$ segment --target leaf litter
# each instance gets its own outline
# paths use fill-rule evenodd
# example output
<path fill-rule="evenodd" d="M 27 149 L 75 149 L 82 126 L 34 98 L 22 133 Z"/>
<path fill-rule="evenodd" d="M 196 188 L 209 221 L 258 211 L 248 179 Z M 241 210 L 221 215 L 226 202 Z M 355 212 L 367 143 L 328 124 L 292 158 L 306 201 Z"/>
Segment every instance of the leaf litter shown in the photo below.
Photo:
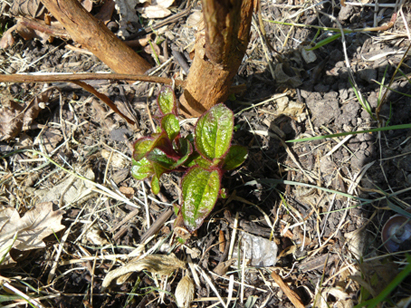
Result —
<path fill-rule="evenodd" d="M 237 113 L 235 138 L 250 148 L 249 158 L 243 168 L 226 179 L 242 198 L 259 204 L 266 213 L 270 223 L 254 208 L 241 201 L 222 202 L 217 205 L 215 212 L 199 231 L 198 238 L 184 245 L 201 250 L 200 256 L 192 258 L 196 268 L 208 270 L 226 262 L 228 253 L 217 250 L 217 234 L 222 231 L 229 250 L 233 230 L 238 228 L 268 240 L 271 234 L 281 253 L 275 265 L 281 277 L 292 290 L 298 293 L 303 303 L 324 307 L 332 305 L 351 307 L 363 296 L 374 295 L 384 289 L 391 278 L 381 279 L 372 267 L 380 268 L 382 273 L 393 271 L 395 262 L 401 267 L 404 261 L 403 254 L 387 255 L 377 234 L 391 212 L 390 203 L 380 200 L 374 204 L 378 209 L 364 205 L 358 208 L 343 196 L 333 196 L 313 187 L 302 191 L 287 183 L 275 186 L 263 185 L 257 179 L 284 177 L 291 181 L 306 183 L 305 173 L 310 175 L 319 187 L 344 191 L 356 181 L 361 195 L 370 198 L 380 194 L 400 191 L 410 178 L 409 139 L 405 131 L 396 131 L 381 135 L 363 134 L 347 140 L 336 138 L 290 145 L 295 161 L 291 160 L 273 136 L 273 131 L 281 134 L 285 140 L 327 134 L 324 127 L 333 132 L 347 131 L 378 126 L 358 106 L 357 99 L 347 82 L 343 48 L 338 40 L 304 55 L 286 54 L 283 48 L 299 50 L 301 42 L 315 41 L 316 33 L 294 27 L 264 24 L 268 41 L 283 57 L 278 63 L 275 52 L 267 58 L 261 50 L 261 42 L 257 33 L 253 33 L 250 48 L 236 79 L 249 85 L 247 92 L 230 105 Z M 146 199 L 147 213 L 128 218 L 114 238 L 109 228 L 133 211 L 129 206 L 101 195 L 70 205 L 66 208 L 69 219 L 74 222 L 71 236 L 88 237 L 82 225 L 96 224 L 112 242 L 109 250 L 105 241 L 95 241 L 94 246 L 79 245 L 69 241 L 62 248 L 62 255 L 67 261 L 59 262 L 57 269 L 64 282 L 46 290 L 56 298 L 54 305 L 80 306 L 83 302 L 73 295 L 81 293 L 85 302 L 92 301 L 94 305 L 109 305 L 124 306 L 127 296 L 122 292 L 134 289 L 127 281 L 105 293 L 97 293 L 113 259 L 122 260 L 121 254 L 135 246 L 155 220 L 179 195 L 177 177 L 167 175 L 163 198 L 153 196 L 129 178 L 122 178 L 119 186 L 131 188 Z M 62 165 L 86 168 L 91 164 L 96 182 L 105 184 L 124 163 L 118 156 L 119 165 L 112 165 L 106 154 L 99 154 L 101 143 L 130 156 L 129 147 L 113 139 L 94 121 L 110 122 L 115 127 L 128 127 L 117 117 L 109 113 L 106 118 L 99 118 L 85 101 L 83 92 L 79 100 L 69 95 L 62 105 L 50 103 L 50 111 L 41 112 L 38 121 L 62 133 L 64 124 L 70 127 L 72 134 L 51 144 L 58 147 L 63 140 L 68 146 L 57 151 L 52 158 Z M 196 306 L 205 307 L 215 303 L 208 289 L 215 286 L 221 305 L 226 306 L 226 295 L 237 295 L 237 303 L 255 300 L 255 306 L 278 307 L 289 304 L 288 299 L 273 281 L 266 268 L 258 269 L 246 265 L 241 256 L 238 267 L 228 264 L 212 282 L 203 277 L 195 287 Z M 350 61 L 359 74 L 359 85 L 372 106 L 377 106 L 378 91 L 372 84 L 373 77 L 380 80 L 385 68 L 398 62 L 389 54 L 382 57 L 365 58 L 374 61 L 364 66 L 361 55 L 378 54 L 384 45 L 403 49 L 408 33 L 399 27 L 372 36 L 360 34 L 346 36 Z M 64 180 L 66 174 L 49 166 L 40 158 L 19 153 L 7 158 L 1 168 L 3 173 L 1 203 L 28 206 L 29 192 L 19 186 L 28 174 L 38 173 L 45 181 L 29 185 L 32 190 L 50 190 Z M 298 22 L 332 25 L 323 15 L 315 16 L 314 10 L 320 7 L 319 2 L 290 1 L 287 5 L 280 1 L 269 3 L 262 2 L 263 19 L 299 18 Z M 67 52 L 61 49 L 45 58 L 52 66 L 39 61 L 31 67 L 36 71 L 67 71 L 74 67 L 84 71 L 95 71 L 105 67 L 82 55 L 71 53 L 62 57 Z M 134 93 L 140 93 L 130 101 L 140 120 L 139 127 L 129 142 L 152 132 L 147 112 L 154 114 L 156 110 L 149 94 L 149 86 L 140 84 Z M 354 8 L 346 2 L 348 8 L 327 6 L 324 11 L 333 11 L 345 27 L 355 26 L 356 22 L 370 22 L 378 10 L 373 7 Z M 390 95 L 391 104 L 385 104 L 382 109 L 383 117 L 395 124 L 409 123 L 409 109 L 403 97 Z M 177 36 L 186 31 L 183 19 L 160 34 L 167 37 L 169 46 L 185 51 L 190 42 L 185 36 Z M 144 244 L 150 249 L 170 234 L 172 221 L 167 221 L 159 227 L 154 238 Z M 30 52 L 25 55 L 34 61 L 48 51 L 47 46 L 34 42 L 26 46 Z M 137 273 L 137 293 L 146 287 L 157 288 L 155 282 L 142 273 Z M 152 306 L 162 305 L 157 299 L 157 290 L 147 295 L 133 298 Z M 410 194 L 406 193 L 384 197 L 403 206 Z M 179 75 L 179 66 L 174 60 L 160 73 Z M 371 221 L 364 233 L 351 238 L 343 236 L 362 227 L 369 217 Z M 376 159 L 376 150 L 381 163 L 369 168 L 363 177 L 360 172 L 365 163 Z M 323 164 L 322 156 L 344 140 L 345 147 L 340 147 L 329 156 L 330 163 Z M 174 291 L 181 275 L 176 270 L 176 280 L 170 279 L 164 291 Z M 268 72 L 268 61 L 272 61 L 277 72 L 277 85 Z M 222 209 L 239 214 L 234 223 L 222 214 Z M 108 95 L 117 96 L 120 85 L 111 83 Z M 392 302 L 401 303 L 402 292 L 392 292 Z M 48 247 L 38 261 L 46 263 L 51 251 Z M 284 93 L 287 98 L 279 102 L 272 99 L 275 93 Z M 180 260 L 185 259 L 179 245 L 172 248 Z M 12 128 L 7 135 L 21 137 L 21 129 Z M 397 88 L 402 89 L 409 83 L 405 79 L 396 81 Z M 377 19 L 392 15 L 392 9 L 385 9 Z M 32 128 L 24 132 L 35 137 L 40 131 Z M 45 281 L 33 274 L 31 278 L 41 285 Z M 409 19 L 409 6 L 402 8 L 405 17 Z M 252 179 L 256 181 L 254 186 L 240 185 Z M 7 140 L 7 145 L 16 146 L 13 136 Z M 48 267 L 32 263 L 44 272 Z M 228 287 L 231 278 L 235 287 L 230 291 Z M 70 265 L 79 263 L 85 266 L 80 269 Z M 232 249 L 238 249 L 238 242 L 234 239 Z M 162 60 L 164 48 L 157 48 Z M 306 261 L 314 266 L 299 267 Z M 381 258 L 381 262 L 373 263 L 371 258 Z M 62 194 L 56 194 L 53 198 L 56 203 Z M 11 56 L 4 61 L 6 70 Z M 12 272 L 5 272 L 10 278 L 16 275 Z M 20 114 L 15 109 L 10 118 Z M 196 27 L 196 18 L 189 27 Z M 293 105 L 292 112 L 283 112 Z M 287 89 L 291 86 L 301 85 L 294 89 Z M 398 17 L 397 26 L 403 21 Z"/>
<path fill-rule="evenodd" d="M 46 202 L 44 203 L 40 203 L 20 217 L 19 213 L 13 208 L 7 207 L 0 210 L 0 254 L 2 261 L 0 267 L 9 266 L 16 263 L 10 255 L 9 253 L 11 249 L 16 249 L 22 251 L 44 248 L 46 245 L 43 241 L 44 238 L 56 233 L 65 228 L 61 223 L 62 216 L 65 212 L 62 210 L 53 211 L 53 202 Z"/>

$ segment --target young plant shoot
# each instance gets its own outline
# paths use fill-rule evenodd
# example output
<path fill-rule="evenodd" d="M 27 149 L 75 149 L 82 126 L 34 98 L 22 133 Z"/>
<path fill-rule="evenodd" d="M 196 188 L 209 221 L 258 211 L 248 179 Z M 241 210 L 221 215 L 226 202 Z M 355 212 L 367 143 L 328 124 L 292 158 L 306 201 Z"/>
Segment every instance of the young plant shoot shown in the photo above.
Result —
<path fill-rule="evenodd" d="M 135 142 L 133 155 L 131 172 L 134 178 L 141 180 L 151 177 L 151 189 L 154 194 L 158 194 L 160 190 L 160 179 L 162 174 L 174 171 L 184 172 L 181 184 L 182 197 L 183 203 L 178 209 L 177 215 L 182 217 L 186 228 L 191 232 L 197 230 L 215 206 L 218 197 L 225 193 L 221 186 L 221 180 L 225 171 L 235 169 L 243 163 L 247 155 L 247 148 L 237 145 L 231 145 L 234 125 L 234 114 L 223 103 L 214 106 L 199 118 L 195 127 L 194 136 L 190 134 L 186 138 L 181 137 L 177 111 L 176 97 L 171 87 L 162 87 L 157 99 L 160 115 L 157 119 L 160 125 L 157 133 L 139 139 Z"/>

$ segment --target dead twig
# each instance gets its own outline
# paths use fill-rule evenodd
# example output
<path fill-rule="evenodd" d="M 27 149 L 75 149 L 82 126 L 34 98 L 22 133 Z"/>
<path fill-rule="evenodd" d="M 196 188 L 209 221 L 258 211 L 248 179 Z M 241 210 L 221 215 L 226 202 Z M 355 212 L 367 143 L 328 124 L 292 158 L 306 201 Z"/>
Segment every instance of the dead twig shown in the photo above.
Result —
<path fill-rule="evenodd" d="M 272 271 L 271 276 L 274 280 L 279 286 L 296 308 L 303 308 L 305 307 L 302 302 L 301 299 L 297 293 L 290 289 L 288 285 L 285 283 L 284 282 L 280 276 L 274 272 L 273 273 Z"/>
<path fill-rule="evenodd" d="M 97 80 L 110 80 L 115 81 L 119 80 L 132 81 L 139 81 L 173 85 L 173 81 L 171 78 L 152 76 L 143 75 L 139 74 L 128 74 L 106 73 L 99 74 L 91 73 L 86 73 L 82 74 L 49 74 L 45 75 L 29 74 L 12 74 L 8 75 L 0 74 L 0 82 L 28 83 L 35 82 L 63 82 L 74 81 Z M 179 80 L 174 80 L 175 85 L 184 87 L 186 82 Z"/>

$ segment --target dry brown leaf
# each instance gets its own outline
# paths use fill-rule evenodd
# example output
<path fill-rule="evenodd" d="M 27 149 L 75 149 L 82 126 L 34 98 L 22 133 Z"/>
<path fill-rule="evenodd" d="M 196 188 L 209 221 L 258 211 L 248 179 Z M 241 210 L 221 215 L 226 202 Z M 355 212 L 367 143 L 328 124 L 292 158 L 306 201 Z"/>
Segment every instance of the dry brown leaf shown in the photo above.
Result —
<path fill-rule="evenodd" d="M 15 41 L 12 32 L 17 29 L 17 25 L 14 25 L 5 32 L 4 32 L 2 37 L 0 41 L 0 48 L 6 49 L 7 48 L 13 45 L 14 45 Z"/>
<path fill-rule="evenodd" d="M 113 151 L 109 151 L 105 149 L 102 149 L 101 154 L 102 157 L 108 161 L 110 158 L 110 166 L 119 169 L 124 168 L 128 166 L 129 165 L 129 161 L 122 155 L 118 153 Z M 110 157 L 111 154 L 111 159 Z"/>
<path fill-rule="evenodd" d="M 104 3 L 97 14 L 93 16 L 96 18 L 102 21 L 103 21 L 104 24 L 107 24 L 111 19 L 114 11 L 115 5 L 114 1 L 112 0 L 106 0 L 108 1 L 104 1 Z"/>
<path fill-rule="evenodd" d="M 93 1 L 89 0 L 83 0 L 81 1 L 80 1 L 83 7 L 89 12 L 91 12 L 91 11 L 93 7 Z"/>
<path fill-rule="evenodd" d="M 9 265 L 15 262 L 10 256 L 8 252 L 13 248 L 23 251 L 45 247 L 44 238 L 65 228 L 60 224 L 64 210 L 53 211 L 53 203 L 51 202 L 37 204 L 36 207 L 25 213 L 25 214 L 22 218 L 14 208 L 6 208 L 0 211 L 0 258 L 4 258 L 1 266 Z"/>
<path fill-rule="evenodd" d="M 169 16 L 171 13 L 171 11 L 167 9 L 173 4 L 174 0 L 153 0 L 150 5 L 140 8 L 137 9 L 142 15 L 145 18 L 163 18 Z"/>
<path fill-rule="evenodd" d="M 123 194 L 128 198 L 131 199 L 133 197 L 134 193 L 135 193 L 134 188 L 130 187 L 125 187 L 123 186 L 119 188 L 119 191 Z"/>
<path fill-rule="evenodd" d="M 115 7 L 120 18 L 119 25 L 119 30 L 118 35 L 125 38 L 129 36 L 133 32 L 137 30 L 132 24 L 139 24 L 139 20 L 135 8 L 136 4 L 137 6 L 137 1 L 133 0 L 115 0 Z"/>
<path fill-rule="evenodd" d="M 223 262 L 219 263 L 212 271 L 221 276 L 224 276 L 227 272 L 230 267 L 236 260 L 233 258 Z"/>
<path fill-rule="evenodd" d="M 334 306 L 338 307 L 351 308 L 353 307 L 353 303 L 348 294 L 339 287 L 328 287 L 324 289 L 323 289 L 317 299 L 315 306 L 317 308 L 326 308 L 330 307 L 330 302 L 327 300 L 329 299 L 329 295 L 332 295 L 335 300 Z"/>
<path fill-rule="evenodd" d="M 23 126 L 23 113 L 24 107 L 17 103 L 18 102 L 10 101 L 2 106 L 5 106 L 0 109 L 0 141 L 1 141 L 13 138 L 17 136 L 21 130 Z"/>
<path fill-rule="evenodd" d="M 155 274 L 168 276 L 175 270 L 185 268 L 185 263 L 177 258 L 173 253 L 169 255 L 149 255 L 142 259 L 134 259 L 125 265 L 112 271 L 107 274 L 102 283 L 103 289 L 107 288 L 113 280 L 130 273 L 145 270 Z"/>
<path fill-rule="evenodd" d="M 56 200 L 60 200 L 65 205 L 69 204 L 83 200 L 89 196 L 92 192 L 94 185 L 77 178 L 73 175 L 66 177 L 61 183 L 54 186 L 52 189 L 36 190 L 35 194 L 40 198 L 40 202 L 50 202 Z M 90 166 L 85 168 L 83 168 L 83 175 L 88 179 L 93 181 L 95 179 L 95 175 Z"/>
<path fill-rule="evenodd" d="M 188 276 L 187 275 L 182 278 L 178 284 L 175 292 L 176 302 L 178 307 L 181 308 L 188 308 L 190 307 L 190 303 L 193 301 L 194 297 L 195 287 L 192 279 Z"/>
<path fill-rule="evenodd" d="M 50 96 L 51 91 L 47 90 L 46 91 L 33 98 L 25 107 L 12 100 L 2 101 L 3 107 L 4 108 L 0 108 L 0 141 L 11 139 L 15 137 L 23 130 L 27 130 L 33 122 L 37 117 L 41 109 L 39 105 L 40 102 L 47 102 Z"/>
<path fill-rule="evenodd" d="M 45 133 L 41 134 L 40 138 L 36 138 L 34 145 L 40 144 L 41 143 L 45 148 L 47 153 L 48 153 L 52 152 L 63 139 L 63 137 L 61 131 L 57 129 L 52 128 L 48 128 L 43 132 Z"/>
<path fill-rule="evenodd" d="M 200 26 L 203 20 L 203 16 L 202 11 L 198 10 L 199 11 L 195 11 L 190 15 L 189 15 L 186 21 L 186 25 L 191 28 L 193 28 L 197 30 Z"/>
<path fill-rule="evenodd" d="M 16 16 L 24 16 L 36 18 L 36 17 L 40 17 L 43 13 L 45 9 L 43 5 L 40 0 L 14 0 L 12 3 L 11 10 L 12 14 Z"/>
<path fill-rule="evenodd" d="M 19 20 L 17 24 L 16 32 L 26 41 L 31 40 L 35 38 L 39 39 L 43 44 L 47 42 L 49 40 L 50 36 L 50 35 L 38 30 L 36 30 L 25 25 L 23 21 Z"/>

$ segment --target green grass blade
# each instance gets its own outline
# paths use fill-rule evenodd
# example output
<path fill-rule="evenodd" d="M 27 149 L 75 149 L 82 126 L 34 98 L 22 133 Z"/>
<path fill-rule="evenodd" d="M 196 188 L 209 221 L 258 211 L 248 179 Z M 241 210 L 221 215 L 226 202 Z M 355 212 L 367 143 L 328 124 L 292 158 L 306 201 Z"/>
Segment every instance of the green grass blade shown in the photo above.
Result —
<path fill-rule="evenodd" d="M 318 136 L 306 138 L 297 139 L 289 140 L 285 141 L 288 143 L 291 143 L 309 141 L 320 140 L 330 138 L 345 136 L 350 135 L 355 135 L 359 134 L 376 132 L 392 130 L 405 129 L 409 129 L 411 128 L 411 124 L 402 124 L 400 125 L 396 125 L 383 127 L 372 129 L 359 131 L 351 132 L 346 132 L 327 135 L 322 136 Z"/>
<path fill-rule="evenodd" d="M 372 118 L 372 119 L 376 121 L 377 120 L 373 114 L 371 108 L 371 107 L 366 99 L 358 92 L 351 79 L 349 79 L 349 82 L 354 91 L 355 94 L 358 100 L 361 105 L 369 114 Z"/>
<path fill-rule="evenodd" d="M 407 94 L 396 90 L 390 87 L 379 82 L 374 80 L 374 82 L 389 90 L 398 94 L 403 95 L 409 97 L 411 97 L 411 94 Z"/>
<path fill-rule="evenodd" d="M 341 33 L 340 33 L 333 35 L 327 38 L 322 40 L 319 42 L 313 47 L 305 50 L 310 51 L 315 50 L 332 42 L 341 37 Z"/>
<path fill-rule="evenodd" d="M 411 272 L 411 256 L 407 254 L 406 256 L 408 263 L 408 265 L 400 272 L 378 296 L 374 298 L 359 304 L 354 307 L 354 308 L 358 308 L 362 307 L 367 306 L 367 308 L 372 308 L 383 302 L 386 297 L 408 276 Z"/>

